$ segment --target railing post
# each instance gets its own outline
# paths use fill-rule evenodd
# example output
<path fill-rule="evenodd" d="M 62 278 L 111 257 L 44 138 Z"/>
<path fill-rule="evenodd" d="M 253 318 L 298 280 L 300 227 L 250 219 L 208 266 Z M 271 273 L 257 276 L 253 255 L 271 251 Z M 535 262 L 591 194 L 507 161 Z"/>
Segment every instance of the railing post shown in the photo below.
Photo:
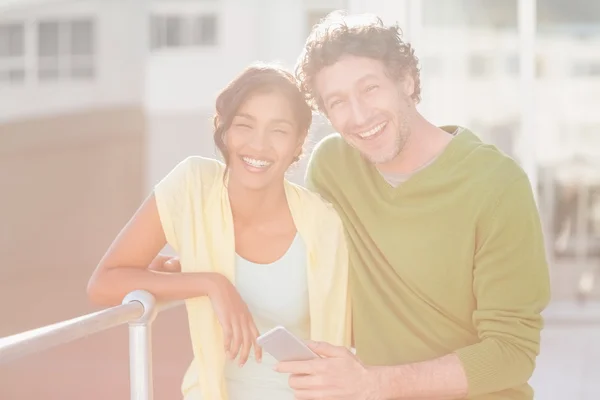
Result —
<path fill-rule="evenodd" d="M 152 323 L 156 316 L 157 312 L 155 299 L 152 294 L 142 290 L 138 290 L 130 293 L 123 299 L 123 304 L 134 302 L 138 302 L 142 304 L 144 308 L 144 314 L 137 320 L 129 322 L 130 381 L 130 396 L 131 400 L 153 400 L 153 379 L 152 356 Z"/>

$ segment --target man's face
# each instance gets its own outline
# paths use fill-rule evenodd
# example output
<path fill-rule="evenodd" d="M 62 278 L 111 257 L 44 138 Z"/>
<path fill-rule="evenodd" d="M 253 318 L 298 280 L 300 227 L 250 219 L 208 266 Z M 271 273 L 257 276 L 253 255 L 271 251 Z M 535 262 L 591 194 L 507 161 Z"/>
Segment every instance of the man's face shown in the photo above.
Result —
<path fill-rule="evenodd" d="M 410 135 L 410 121 L 414 112 L 414 103 L 411 98 L 414 88 L 414 81 L 408 77 L 402 80 L 395 80 L 391 78 L 383 62 L 375 59 L 348 55 L 342 58 L 334 64 L 323 68 L 315 77 L 316 90 L 322 101 L 323 108 L 334 129 L 342 135 L 348 143 L 357 149 L 373 164 L 384 164 L 393 160 L 402 150 Z"/>

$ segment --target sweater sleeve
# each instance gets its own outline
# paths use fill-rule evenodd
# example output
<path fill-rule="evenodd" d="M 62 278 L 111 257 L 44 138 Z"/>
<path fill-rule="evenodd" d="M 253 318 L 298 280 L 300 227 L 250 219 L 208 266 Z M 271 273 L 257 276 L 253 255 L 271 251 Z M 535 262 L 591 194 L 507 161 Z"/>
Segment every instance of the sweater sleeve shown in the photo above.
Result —
<path fill-rule="evenodd" d="M 456 351 L 465 369 L 469 385 L 469 397 L 499 391 L 527 383 L 533 372 L 536 358 L 539 353 L 540 335 L 543 324 L 541 313 L 550 300 L 549 272 L 545 254 L 544 240 L 539 216 L 529 181 L 526 176 L 522 176 L 506 188 L 503 194 L 497 198 L 492 210 L 482 215 L 477 228 L 477 247 L 474 263 L 474 280 L 473 289 L 477 305 L 472 317 L 480 340 L 475 344 Z"/>

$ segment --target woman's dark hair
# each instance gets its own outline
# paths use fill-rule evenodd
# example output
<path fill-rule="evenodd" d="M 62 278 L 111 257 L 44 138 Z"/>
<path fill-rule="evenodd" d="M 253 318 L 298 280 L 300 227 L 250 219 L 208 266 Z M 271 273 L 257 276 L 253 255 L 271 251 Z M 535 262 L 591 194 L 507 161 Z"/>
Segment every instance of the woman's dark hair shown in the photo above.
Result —
<path fill-rule="evenodd" d="M 214 132 L 214 141 L 224 159 L 225 163 L 228 163 L 228 153 L 224 141 L 224 133 L 229 129 L 238 110 L 247 99 L 257 93 L 279 92 L 287 98 L 291 106 L 300 135 L 306 136 L 312 122 L 312 112 L 299 89 L 293 74 L 276 65 L 255 64 L 248 67 L 228 84 L 217 97 L 216 104 L 216 113 L 213 118 Z"/>

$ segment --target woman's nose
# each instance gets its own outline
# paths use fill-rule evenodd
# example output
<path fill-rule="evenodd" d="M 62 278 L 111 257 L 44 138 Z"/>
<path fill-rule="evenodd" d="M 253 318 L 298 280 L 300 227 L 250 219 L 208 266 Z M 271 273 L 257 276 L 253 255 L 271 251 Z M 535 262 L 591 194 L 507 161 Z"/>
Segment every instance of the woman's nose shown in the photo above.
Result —
<path fill-rule="evenodd" d="M 248 145 L 252 148 L 257 150 L 261 150 L 267 147 L 268 147 L 269 140 L 269 136 L 265 130 L 259 129 L 254 132 L 251 136 Z"/>

